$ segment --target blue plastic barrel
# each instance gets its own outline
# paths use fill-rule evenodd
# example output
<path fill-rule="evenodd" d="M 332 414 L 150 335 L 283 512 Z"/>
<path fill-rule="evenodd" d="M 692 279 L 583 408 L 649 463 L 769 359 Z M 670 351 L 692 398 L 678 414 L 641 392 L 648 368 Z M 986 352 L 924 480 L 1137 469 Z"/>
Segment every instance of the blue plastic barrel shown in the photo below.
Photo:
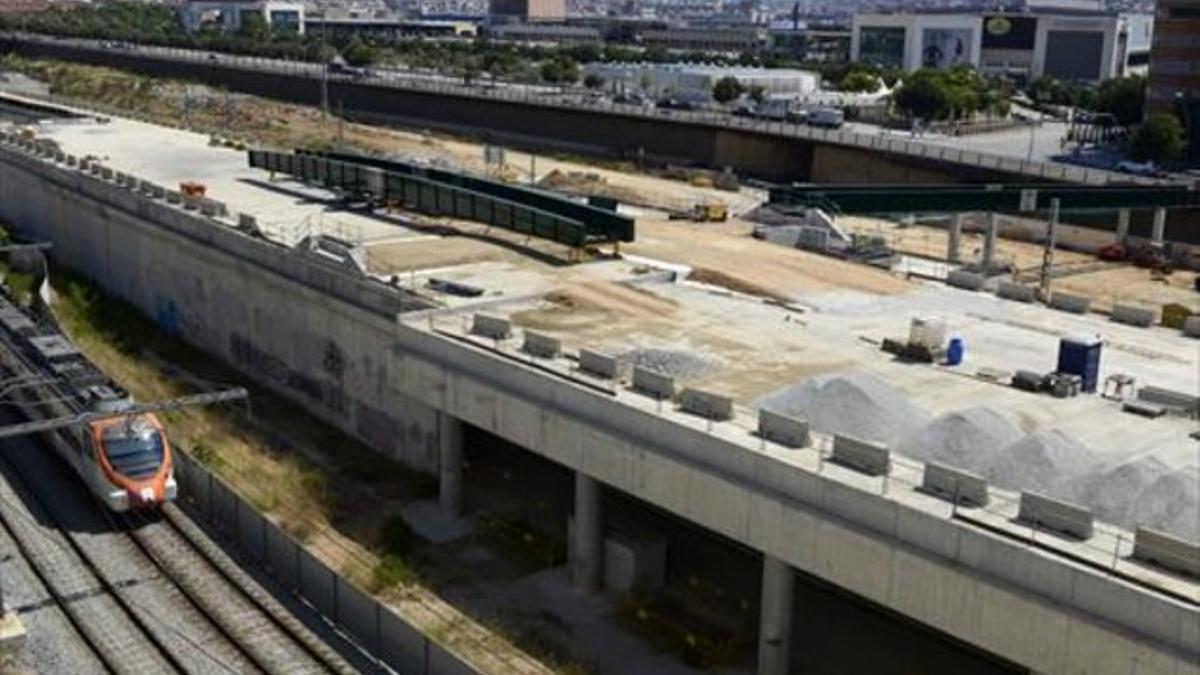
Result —
<path fill-rule="evenodd" d="M 946 363 L 950 366 L 956 366 L 961 364 L 965 353 L 965 345 L 961 337 L 952 337 L 949 342 L 947 352 Z"/>

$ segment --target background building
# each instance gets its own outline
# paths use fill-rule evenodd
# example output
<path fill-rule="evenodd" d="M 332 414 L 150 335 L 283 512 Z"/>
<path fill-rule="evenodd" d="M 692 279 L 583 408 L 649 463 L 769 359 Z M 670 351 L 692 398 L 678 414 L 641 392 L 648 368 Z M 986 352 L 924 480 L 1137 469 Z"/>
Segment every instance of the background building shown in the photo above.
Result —
<path fill-rule="evenodd" d="M 566 9 L 565 0 L 491 0 L 489 7 L 489 19 L 503 21 L 509 20 L 526 21 L 564 21 L 566 17 Z"/>
<path fill-rule="evenodd" d="M 245 19 L 251 16 L 261 16 L 271 31 L 290 31 L 304 33 L 304 3 L 273 0 L 193 0 L 184 4 L 181 10 L 182 20 L 187 31 L 194 32 L 206 27 L 216 27 L 231 33 L 240 29 Z"/>
<path fill-rule="evenodd" d="M 1177 112 L 1188 130 L 1189 158 L 1200 159 L 1200 0 L 1159 0 L 1153 44 L 1150 61 L 1150 80 L 1147 99 L 1148 109 L 1152 112 Z"/>
<path fill-rule="evenodd" d="M 947 68 L 965 64 L 990 75 L 1006 75 L 1020 82 L 1048 76 L 1067 81 L 1094 82 L 1146 71 L 1154 25 L 1152 15 L 1106 12 L 1070 7 L 1042 7 L 1036 3 L 1019 12 L 976 13 L 959 10 L 855 15 L 852 22 L 851 58 L 883 67 L 891 67 L 911 71 L 924 67 Z"/>
<path fill-rule="evenodd" d="M 607 87 L 627 91 L 642 91 L 653 96 L 671 96 L 688 100 L 710 100 L 713 87 L 723 77 L 734 77 L 746 88 L 761 87 L 765 93 L 797 96 L 813 93 L 818 89 L 820 78 L 816 73 L 801 70 L 730 67 L 685 64 L 591 63 L 584 66 L 585 73 L 597 75 L 605 80 Z"/>

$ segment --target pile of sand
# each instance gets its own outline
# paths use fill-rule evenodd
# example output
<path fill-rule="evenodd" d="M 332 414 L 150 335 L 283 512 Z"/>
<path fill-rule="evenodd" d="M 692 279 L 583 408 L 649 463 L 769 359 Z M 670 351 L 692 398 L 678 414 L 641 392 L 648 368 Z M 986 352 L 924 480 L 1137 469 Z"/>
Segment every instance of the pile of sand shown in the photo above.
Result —
<path fill-rule="evenodd" d="M 986 407 L 973 407 L 963 410 L 943 414 L 914 433 L 906 436 L 894 447 L 897 452 L 925 462 L 935 462 L 969 470 L 976 470 L 989 463 L 1006 447 L 1018 441 L 1022 435 L 1019 428 L 998 412 Z"/>
<path fill-rule="evenodd" d="M 999 487 L 1015 490 L 1028 490 L 1064 499 L 1072 499 L 1070 486 L 1077 478 L 1090 470 L 1095 464 L 1094 453 L 1076 439 L 1058 430 L 1038 430 L 1005 447 L 991 458 L 987 458 L 977 470 Z"/>
<path fill-rule="evenodd" d="M 851 372 L 818 376 L 772 392 L 755 402 L 755 408 L 762 408 L 806 419 L 815 430 L 893 445 L 901 438 L 910 436 L 929 421 L 929 414 L 911 402 L 908 396 L 875 376 L 864 373 Z"/>

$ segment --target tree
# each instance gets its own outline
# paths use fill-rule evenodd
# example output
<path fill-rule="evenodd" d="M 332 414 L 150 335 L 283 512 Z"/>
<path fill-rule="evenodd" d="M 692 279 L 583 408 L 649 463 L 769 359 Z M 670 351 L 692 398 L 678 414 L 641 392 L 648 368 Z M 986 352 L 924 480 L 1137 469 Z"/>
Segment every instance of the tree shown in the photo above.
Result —
<path fill-rule="evenodd" d="M 952 108 L 951 97 L 947 87 L 936 76 L 933 70 L 919 70 L 910 76 L 893 95 L 896 106 L 910 116 L 928 119 L 940 119 L 949 115 Z"/>
<path fill-rule="evenodd" d="M 605 79 L 602 77 L 594 73 L 589 73 L 584 78 L 583 83 L 586 88 L 591 89 L 600 89 L 605 83 Z"/>
<path fill-rule="evenodd" d="M 550 84 L 559 83 L 570 84 L 579 81 L 579 71 L 578 64 L 569 58 L 565 57 L 557 57 L 544 62 L 540 72 L 542 80 Z"/>
<path fill-rule="evenodd" d="M 1132 139 L 1129 150 L 1130 155 L 1134 160 L 1160 162 L 1173 160 L 1181 157 L 1184 147 L 1184 129 L 1177 116 L 1165 113 L 1159 113 L 1150 116 L 1138 129 Z"/>
<path fill-rule="evenodd" d="M 766 99 L 766 90 L 760 85 L 752 85 L 749 90 L 748 96 L 755 102 L 760 104 Z"/>
<path fill-rule="evenodd" d="M 260 12 L 243 12 L 241 15 L 241 22 L 237 32 L 238 36 L 254 42 L 261 42 L 266 41 L 270 33 L 269 27 L 262 13 Z"/>
<path fill-rule="evenodd" d="M 1144 104 L 1146 93 L 1146 80 L 1141 75 L 1107 80 L 1101 84 L 1097 93 L 1097 102 L 1096 106 L 1099 111 L 1112 114 L 1120 124 L 1127 127 L 1141 122 L 1144 115 Z"/>
<path fill-rule="evenodd" d="M 361 40 L 358 36 L 354 36 L 342 51 L 342 56 L 349 65 L 360 67 L 369 65 L 375 62 L 377 55 L 374 49 Z"/>
<path fill-rule="evenodd" d="M 714 85 L 712 91 L 713 99 L 719 103 L 727 103 L 736 99 L 744 93 L 744 86 L 734 77 L 730 76 L 726 76 L 717 81 Z"/>
<path fill-rule="evenodd" d="M 879 80 L 877 76 L 868 72 L 862 71 L 855 71 L 847 74 L 838 82 L 837 87 L 840 91 L 846 92 L 863 93 L 873 93 L 879 90 Z"/>

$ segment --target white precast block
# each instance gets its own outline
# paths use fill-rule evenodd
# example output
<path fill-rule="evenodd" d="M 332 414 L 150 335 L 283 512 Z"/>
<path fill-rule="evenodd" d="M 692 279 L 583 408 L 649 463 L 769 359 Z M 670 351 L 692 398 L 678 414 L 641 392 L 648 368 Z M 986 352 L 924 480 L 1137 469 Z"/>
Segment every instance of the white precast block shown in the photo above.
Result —
<path fill-rule="evenodd" d="M 890 453 L 887 447 L 877 444 L 841 435 L 835 435 L 832 454 L 833 461 L 855 469 L 871 475 L 883 475 L 890 472 Z"/>
<path fill-rule="evenodd" d="M 1184 335 L 1191 337 L 1200 338 L 1200 315 L 1188 317 L 1185 321 L 1183 331 Z"/>
<path fill-rule="evenodd" d="M 632 386 L 634 390 L 662 399 L 671 399 L 675 394 L 675 385 L 674 378 L 640 366 L 634 366 L 632 376 Z"/>
<path fill-rule="evenodd" d="M 553 359 L 560 357 L 562 350 L 562 344 L 560 339 L 555 337 L 544 334 L 526 330 L 524 333 L 524 341 L 522 347 L 522 351 L 539 358 Z"/>
<path fill-rule="evenodd" d="M 772 410 L 762 409 L 759 413 L 759 435 L 768 440 L 788 447 L 797 448 L 807 447 L 811 441 L 808 422 Z"/>
<path fill-rule="evenodd" d="M 1090 299 L 1084 296 L 1056 291 L 1051 294 L 1050 305 L 1053 308 L 1068 312 L 1079 314 L 1084 314 L 1088 312 L 1090 308 Z"/>
<path fill-rule="evenodd" d="M 1145 527 L 1137 527 L 1135 534 L 1133 558 L 1153 562 L 1163 567 L 1194 576 L 1200 577 L 1200 545 L 1175 536 Z"/>
<path fill-rule="evenodd" d="M 1092 536 L 1094 528 L 1094 517 L 1090 510 L 1078 505 L 1031 492 L 1021 492 L 1018 520 L 1070 535 L 1085 540 Z"/>
<path fill-rule="evenodd" d="M 471 333 L 490 338 L 500 340 L 508 339 L 512 334 L 512 329 L 511 322 L 506 318 L 488 314 L 480 313 L 474 313 L 472 322 Z"/>
<path fill-rule="evenodd" d="M 1032 302 L 1035 298 L 1035 290 L 1033 287 L 1010 281 L 1001 281 L 997 290 L 997 295 L 1002 298 L 1008 299 L 1021 302 Z"/>
<path fill-rule="evenodd" d="M 952 286 L 968 290 L 979 290 L 983 287 L 984 281 L 983 275 L 963 270 L 953 270 L 947 274 L 947 283 Z"/>
<path fill-rule="evenodd" d="M 1158 312 L 1153 308 L 1127 303 L 1118 303 L 1113 306 L 1112 313 L 1112 317 L 1115 321 L 1141 327 L 1149 327 L 1158 321 Z"/>
<path fill-rule="evenodd" d="M 714 420 L 727 420 L 733 417 L 733 401 L 731 397 L 691 388 L 685 388 L 680 395 L 680 406 L 686 411 Z"/>
<path fill-rule="evenodd" d="M 957 498 L 958 502 L 976 506 L 985 506 L 988 502 L 988 485 L 985 479 L 972 473 L 932 462 L 925 465 L 922 483 L 923 490 L 953 501 Z"/>
<path fill-rule="evenodd" d="M 615 357 L 598 351 L 587 349 L 579 349 L 579 368 L 590 374 L 609 379 L 615 379 L 617 375 L 617 361 Z"/>

